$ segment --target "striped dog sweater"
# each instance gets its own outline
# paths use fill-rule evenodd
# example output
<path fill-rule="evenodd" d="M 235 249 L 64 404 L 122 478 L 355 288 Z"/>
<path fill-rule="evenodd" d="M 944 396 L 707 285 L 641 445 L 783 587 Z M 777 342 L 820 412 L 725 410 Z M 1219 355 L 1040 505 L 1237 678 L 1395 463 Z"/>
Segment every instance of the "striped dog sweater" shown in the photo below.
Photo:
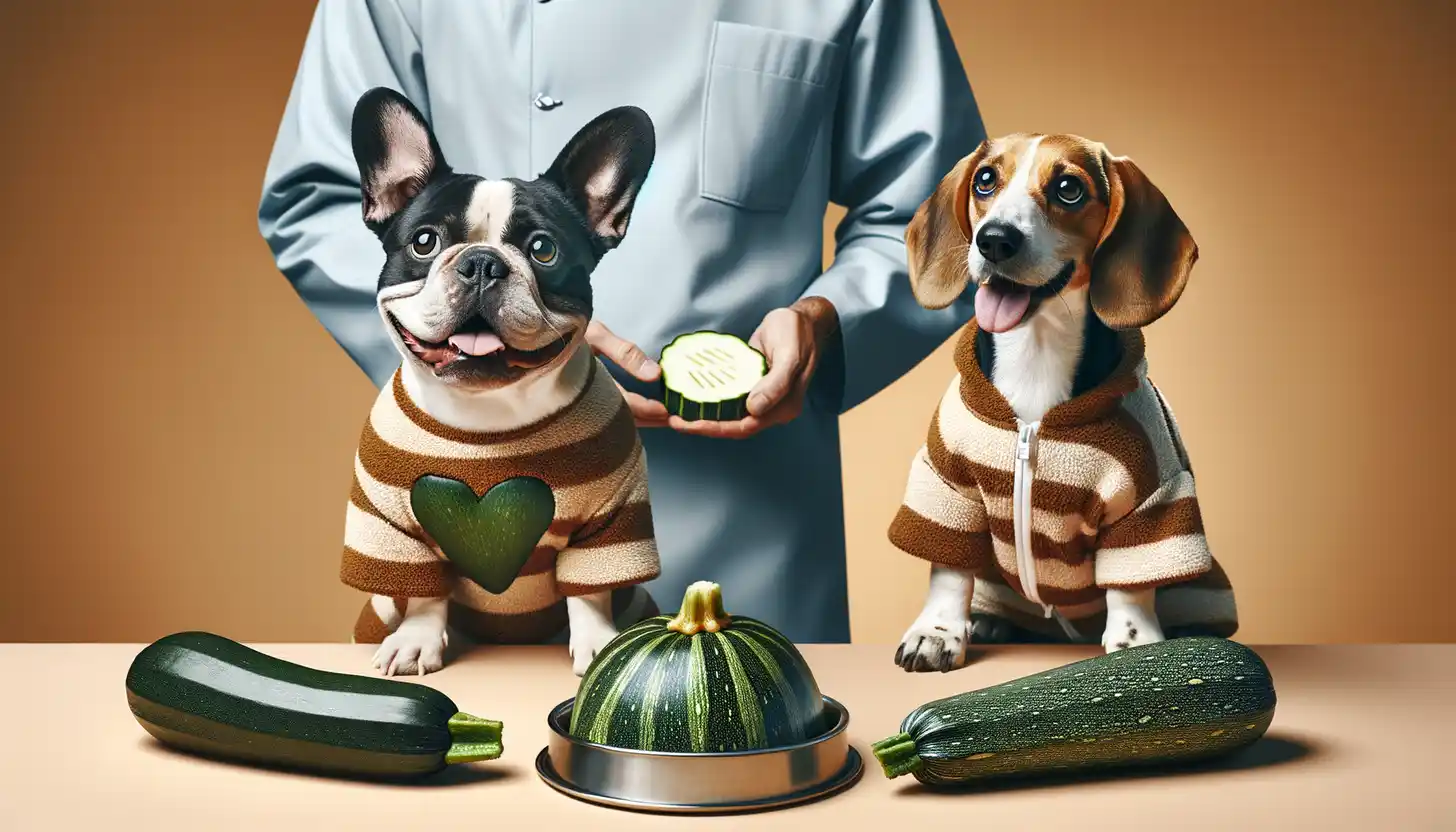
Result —
<path fill-rule="evenodd" d="M 1156 610 L 1164 630 L 1190 626 L 1227 636 L 1237 630 L 1237 613 L 1229 580 L 1211 554 L 1205 537 L 1192 471 L 1172 413 L 1148 377 L 1142 332 L 1121 332 L 1119 366 L 1099 386 L 1050 409 L 1038 423 L 1024 424 L 982 369 L 978 357 L 975 320 L 964 329 L 954 354 L 958 375 L 941 399 L 924 443 L 913 459 L 904 499 L 889 529 L 889 539 L 900 550 L 936 564 L 970 570 L 976 577 L 972 611 L 1000 616 L 1032 631 L 1060 638 L 1063 630 L 1050 618 L 1054 611 L 1073 624 L 1081 640 L 1097 640 L 1105 621 L 1105 590 L 1157 588 Z"/>
<path fill-rule="evenodd" d="M 595 359 L 582 390 L 569 406 L 534 424 L 505 433 L 474 433 L 443 425 L 420 409 L 411 399 L 398 371 L 378 397 L 361 434 L 347 514 L 341 578 L 346 585 L 372 594 L 395 598 L 399 610 L 408 598 L 450 598 L 450 625 L 479 641 L 498 643 L 541 643 L 560 635 L 567 625 L 565 598 L 633 586 L 658 576 L 660 568 L 649 501 L 646 462 L 634 420 L 610 374 Z M 501 595 L 492 594 L 456 572 L 414 517 L 410 496 L 413 483 L 424 475 L 446 476 L 468 484 L 478 496 L 512 476 L 536 476 L 553 489 L 555 517 L 516 579 Z M 379 642 L 386 633 L 367 602 L 353 633 L 357 642 Z M 630 593 L 617 592 L 614 607 L 620 608 Z"/>

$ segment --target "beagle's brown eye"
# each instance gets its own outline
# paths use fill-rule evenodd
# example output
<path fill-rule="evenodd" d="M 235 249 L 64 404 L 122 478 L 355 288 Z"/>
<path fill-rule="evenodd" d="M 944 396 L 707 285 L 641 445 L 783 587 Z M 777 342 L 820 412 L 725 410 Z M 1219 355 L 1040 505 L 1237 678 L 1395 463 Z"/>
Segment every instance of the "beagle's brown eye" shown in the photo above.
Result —
<path fill-rule="evenodd" d="M 556 244 L 551 238 L 543 234 L 539 234 L 530 240 L 527 247 L 532 260 L 541 265 L 551 265 L 556 259 L 558 253 Z"/>
<path fill-rule="evenodd" d="M 1058 178 L 1053 185 L 1054 192 L 1058 200 L 1068 206 L 1074 206 L 1080 204 L 1086 196 L 1086 190 L 1079 178 L 1069 175 L 1065 175 Z"/>
<path fill-rule="evenodd" d="M 421 259 L 429 259 L 438 254 L 441 246 L 439 236 L 433 229 L 420 229 L 414 236 L 410 245 L 411 253 Z"/>
<path fill-rule="evenodd" d="M 993 193 L 996 189 L 998 182 L 996 171 L 990 167 L 983 167 L 976 172 L 974 176 L 974 188 L 977 194 L 983 196 L 987 196 Z"/>

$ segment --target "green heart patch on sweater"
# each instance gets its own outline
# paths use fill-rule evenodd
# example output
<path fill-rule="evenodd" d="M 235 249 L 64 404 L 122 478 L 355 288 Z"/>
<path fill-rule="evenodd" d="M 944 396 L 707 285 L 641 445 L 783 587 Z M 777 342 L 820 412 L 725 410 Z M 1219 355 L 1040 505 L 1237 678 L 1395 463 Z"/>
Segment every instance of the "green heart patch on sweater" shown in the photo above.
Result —
<path fill-rule="evenodd" d="M 466 483 L 450 478 L 426 474 L 416 480 L 411 489 L 411 505 L 416 519 L 458 571 L 492 594 L 502 594 L 515 580 L 554 518 L 555 502 L 551 488 L 539 478 L 524 476 L 513 477 L 494 486 L 479 497 Z"/>

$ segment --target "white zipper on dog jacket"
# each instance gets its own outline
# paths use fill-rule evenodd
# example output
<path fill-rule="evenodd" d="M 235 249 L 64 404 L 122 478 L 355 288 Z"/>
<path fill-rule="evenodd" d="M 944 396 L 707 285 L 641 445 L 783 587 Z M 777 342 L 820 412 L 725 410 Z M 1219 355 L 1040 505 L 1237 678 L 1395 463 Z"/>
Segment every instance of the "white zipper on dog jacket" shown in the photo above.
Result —
<path fill-rule="evenodd" d="M 1033 603 L 1041 606 L 1046 618 L 1055 618 L 1069 639 L 1075 642 L 1081 642 L 1081 635 L 1073 626 L 1053 605 L 1043 602 L 1039 594 L 1031 535 L 1032 500 L 1031 495 L 1034 478 L 1034 454 L 1039 422 L 1027 423 L 1017 419 L 1018 428 L 1013 481 L 1013 532 L 1019 577 L 1024 596 Z"/>

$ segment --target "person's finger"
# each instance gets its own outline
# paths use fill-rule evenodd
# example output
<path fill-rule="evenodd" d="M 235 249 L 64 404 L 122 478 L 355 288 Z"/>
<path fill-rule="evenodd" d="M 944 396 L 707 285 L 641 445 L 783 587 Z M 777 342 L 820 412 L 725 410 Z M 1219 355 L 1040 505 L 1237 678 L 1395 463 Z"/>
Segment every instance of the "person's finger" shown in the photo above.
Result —
<path fill-rule="evenodd" d="M 622 394 L 639 427 L 661 427 L 667 425 L 669 413 L 664 404 L 660 401 L 648 398 L 623 389 Z"/>
<path fill-rule="evenodd" d="M 756 432 L 739 422 L 733 422 L 687 421 L 675 416 L 670 416 L 667 424 L 669 428 L 685 434 L 717 439 L 744 439 Z"/>
<path fill-rule="evenodd" d="M 740 420 L 725 422 L 706 420 L 687 421 L 676 415 L 670 415 L 667 425 L 669 428 L 685 434 L 724 439 L 746 439 L 768 426 L 757 418 L 750 416 Z"/>
<path fill-rule="evenodd" d="M 764 325 L 760 325 L 760 327 L 752 333 L 747 342 L 750 347 L 762 353 L 766 353 L 767 351 L 764 345 L 765 330 L 769 322 L 767 320 Z"/>
<path fill-rule="evenodd" d="M 682 433 L 718 438 L 743 439 L 752 436 L 768 428 L 791 421 L 799 415 L 802 409 L 803 396 L 792 394 L 764 417 L 747 416 L 739 420 L 727 421 L 702 420 L 688 421 L 676 415 L 671 415 L 667 426 Z"/>
<path fill-rule="evenodd" d="M 643 427 L 661 427 L 667 423 L 667 411 L 662 402 L 640 396 L 635 393 L 627 393 L 628 408 L 632 409 L 632 418 Z"/>
<path fill-rule="evenodd" d="M 618 336 L 597 320 L 592 320 L 587 326 L 586 339 L 596 353 L 605 357 L 641 381 L 648 382 L 656 380 L 660 374 L 660 367 L 637 345 Z"/>
<path fill-rule="evenodd" d="M 783 400 L 800 374 L 802 359 L 797 329 L 766 328 L 760 342 L 768 363 L 768 372 L 751 390 L 745 407 L 752 416 L 762 418 Z"/>

